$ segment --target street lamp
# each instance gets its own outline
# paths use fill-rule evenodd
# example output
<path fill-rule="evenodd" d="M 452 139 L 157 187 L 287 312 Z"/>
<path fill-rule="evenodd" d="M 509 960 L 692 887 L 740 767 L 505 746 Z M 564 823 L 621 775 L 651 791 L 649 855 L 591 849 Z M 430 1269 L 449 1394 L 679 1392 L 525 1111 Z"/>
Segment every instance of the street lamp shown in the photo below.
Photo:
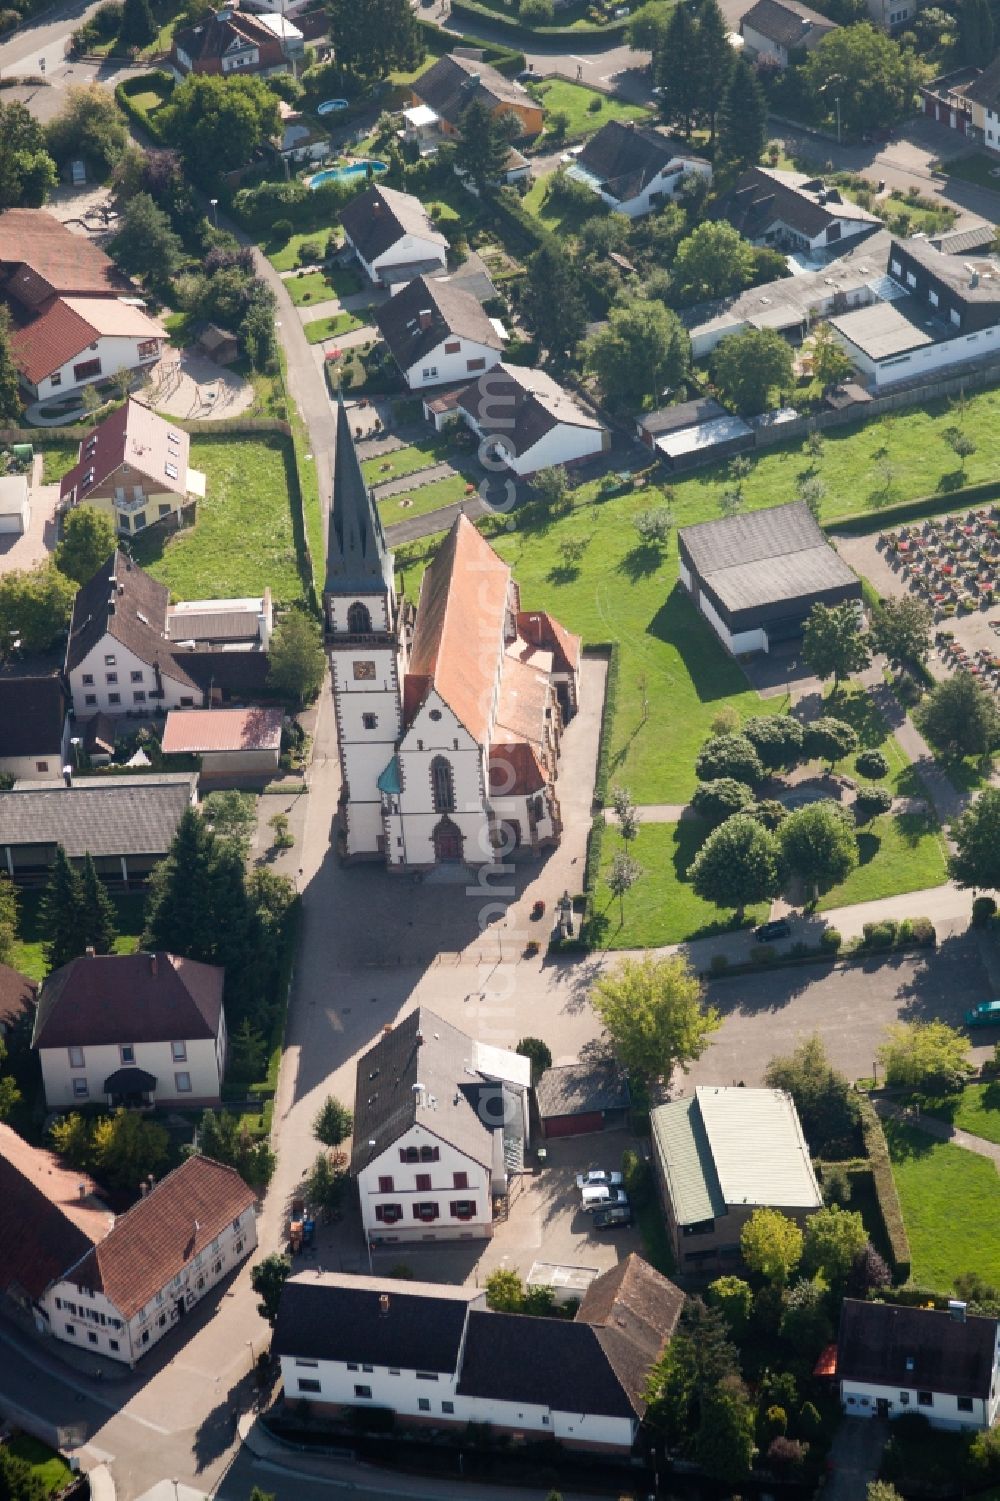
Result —
<path fill-rule="evenodd" d="M 841 129 L 841 102 L 838 95 L 835 99 L 837 125 L 837 137 L 838 145 L 840 145 L 842 140 Z"/>
<path fill-rule="evenodd" d="M 214 227 L 218 230 L 218 221 L 217 214 L 218 198 L 211 198 L 210 201 L 212 212 Z"/>
<path fill-rule="evenodd" d="M 79 751 L 82 741 L 80 736 L 71 737 L 70 744 L 73 749 L 74 755 L 74 762 L 76 769 L 79 769 Z"/>

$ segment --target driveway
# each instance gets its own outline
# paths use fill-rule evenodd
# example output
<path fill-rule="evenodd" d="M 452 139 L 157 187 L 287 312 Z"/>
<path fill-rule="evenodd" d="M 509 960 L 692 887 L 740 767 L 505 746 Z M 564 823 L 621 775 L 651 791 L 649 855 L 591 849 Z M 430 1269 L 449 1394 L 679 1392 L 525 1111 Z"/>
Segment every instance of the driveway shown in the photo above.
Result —
<path fill-rule="evenodd" d="M 830 1468 L 823 1494 L 826 1501 L 860 1501 L 865 1496 L 868 1484 L 876 1478 L 888 1436 L 887 1424 L 874 1418 L 865 1420 L 845 1418 L 835 1434 L 829 1457 Z"/>
<path fill-rule="evenodd" d="M 40 483 L 43 459 L 39 453 L 34 458 L 30 488 L 30 517 L 28 531 L 22 535 L 0 534 L 0 574 L 32 568 L 50 556 L 56 545 L 56 511 L 61 486 L 57 483 L 44 485 Z"/>

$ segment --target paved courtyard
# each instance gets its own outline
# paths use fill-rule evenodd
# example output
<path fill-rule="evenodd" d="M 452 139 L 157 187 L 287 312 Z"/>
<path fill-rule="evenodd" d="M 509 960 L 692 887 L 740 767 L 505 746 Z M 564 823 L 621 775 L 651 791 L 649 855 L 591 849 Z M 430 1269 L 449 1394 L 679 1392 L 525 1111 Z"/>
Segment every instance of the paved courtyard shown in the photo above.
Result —
<path fill-rule="evenodd" d="M 43 460 L 42 455 L 35 453 L 30 480 L 30 517 L 27 531 L 22 535 L 0 534 L 0 574 L 31 568 L 43 561 L 54 551 L 56 544 L 56 517 L 60 488 L 59 484 L 41 484 Z"/>

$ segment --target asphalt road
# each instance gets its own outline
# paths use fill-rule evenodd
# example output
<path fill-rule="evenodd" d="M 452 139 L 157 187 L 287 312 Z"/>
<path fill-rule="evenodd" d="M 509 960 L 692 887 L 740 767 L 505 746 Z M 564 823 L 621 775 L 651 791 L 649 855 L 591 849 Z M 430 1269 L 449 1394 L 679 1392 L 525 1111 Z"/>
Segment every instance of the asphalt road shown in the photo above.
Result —
<path fill-rule="evenodd" d="M 37 17 L 0 45 L 0 77 L 13 73 L 46 72 L 62 63 L 71 33 L 98 9 L 98 0 L 74 0 L 74 3 L 59 5 Z M 40 60 L 45 62 L 45 70 L 39 67 Z"/>

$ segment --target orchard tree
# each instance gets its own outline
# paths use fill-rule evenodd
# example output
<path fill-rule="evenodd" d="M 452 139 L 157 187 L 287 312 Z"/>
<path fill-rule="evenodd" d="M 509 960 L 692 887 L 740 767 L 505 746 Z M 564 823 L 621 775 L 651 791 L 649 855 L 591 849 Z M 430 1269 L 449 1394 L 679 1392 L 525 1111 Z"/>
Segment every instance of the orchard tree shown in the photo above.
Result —
<path fill-rule="evenodd" d="M 130 199 L 126 206 L 117 232 L 108 244 L 108 252 L 117 265 L 132 276 L 146 277 L 156 285 L 163 286 L 180 264 L 183 253 L 180 237 L 172 230 L 170 216 L 155 203 L 149 193 L 141 192 Z"/>
<path fill-rule="evenodd" d="M 852 601 L 833 606 L 826 606 L 820 603 L 814 604 L 805 623 L 803 643 L 803 655 L 810 668 L 821 681 L 833 676 L 833 689 L 836 694 L 842 679 L 867 667 L 871 660 L 871 649 L 862 631 L 862 618 L 856 605 Z"/>
<path fill-rule="evenodd" d="M 754 249 L 726 220 L 709 220 L 701 223 L 678 245 L 672 272 L 679 295 L 685 304 L 717 299 L 742 290 L 750 285 L 755 273 Z M 678 6 L 678 12 L 683 13 L 684 7 Z"/>
<path fill-rule="evenodd" d="M 251 1284 L 259 1299 L 258 1312 L 273 1329 L 276 1325 L 281 1297 L 284 1285 L 292 1271 L 291 1260 L 284 1254 L 271 1254 L 251 1268 Z"/>
<path fill-rule="evenodd" d="M 669 546 L 670 537 L 675 525 L 674 514 L 668 506 L 662 505 L 639 512 L 633 519 L 632 524 L 641 546 L 666 551 Z"/>
<path fill-rule="evenodd" d="M 324 1101 L 313 1121 L 313 1135 L 324 1145 L 331 1148 L 338 1148 L 350 1136 L 353 1126 L 353 1113 L 331 1094 Z"/>
<path fill-rule="evenodd" d="M 807 805 L 790 813 L 778 829 L 778 838 L 787 872 L 799 880 L 815 901 L 824 892 L 845 879 L 858 863 L 857 839 L 851 813 L 830 800 Z"/>
<path fill-rule="evenodd" d="M 1000 745 L 1000 712 L 992 695 L 984 690 L 969 672 L 960 671 L 935 684 L 920 707 L 917 718 L 920 728 L 933 745 L 950 757 L 983 756 L 990 754 Z"/>
<path fill-rule="evenodd" d="M 684 1069 L 703 1053 L 720 1022 L 717 1010 L 704 1006 L 702 984 L 684 958 L 678 955 L 659 958 L 646 954 L 639 959 L 628 958 L 600 977 L 591 990 L 591 1004 L 610 1038 L 621 1064 L 640 1080 L 668 1079 L 677 1067 Z"/>
<path fill-rule="evenodd" d="M 767 99 L 754 69 L 744 57 L 738 55 L 731 68 L 719 109 L 719 137 L 717 147 L 717 159 L 725 167 L 738 172 L 756 164 L 762 155 L 767 137 Z"/>
<path fill-rule="evenodd" d="M 617 406 L 637 407 L 648 397 L 657 399 L 665 388 L 678 386 L 686 375 L 690 359 L 690 339 L 677 314 L 656 301 L 635 297 L 611 307 L 607 322 L 588 344 L 586 352 L 587 365 L 596 376 L 606 397 Z"/>
<path fill-rule="evenodd" d="M 321 631 L 317 622 L 301 610 L 292 609 L 280 620 L 272 638 L 269 659 L 268 685 L 274 692 L 299 706 L 315 698 L 322 684 L 326 666 Z"/>
<path fill-rule="evenodd" d="M 881 600 L 871 617 L 871 638 L 874 649 L 885 655 L 891 665 L 900 671 L 903 667 L 924 665 L 929 655 L 933 625 L 933 612 L 930 605 L 916 595 L 908 594 L 896 596 L 891 595 Z"/>
<path fill-rule="evenodd" d="M 778 895 L 781 889 L 780 848 L 776 836 L 748 814 L 734 814 L 711 833 L 691 864 L 688 875 L 696 895 L 719 906 L 735 908 L 736 922 L 742 924 L 747 906 L 768 900 Z"/>
<path fill-rule="evenodd" d="M 975 890 L 1000 890 L 1000 789 L 990 787 L 983 790 L 952 826 L 951 833 L 954 849 L 949 861 L 949 875 L 958 886 Z"/>
<path fill-rule="evenodd" d="M 744 414 L 757 414 L 767 409 L 776 390 L 780 393 L 788 389 L 793 382 L 793 366 L 791 349 L 787 342 L 773 329 L 749 329 L 742 333 L 729 336 L 720 341 L 711 357 L 713 378 L 726 397 Z"/>
<path fill-rule="evenodd" d="M 833 1204 L 812 1213 L 806 1223 L 802 1266 L 812 1275 L 820 1274 L 828 1286 L 840 1285 L 845 1282 L 856 1258 L 869 1242 L 861 1213 L 845 1210 Z"/>
<path fill-rule="evenodd" d="M 776 1286 L 783 1287 L 802 1258 L 803 1248 L 803 1233 L 795 1222 L 776 1210 L 768 1208 L 757 1208 L 743 1227 L 740 1240 L 742 1256 L 747 1266 Z"/>
<path fill-rule="evenodd" d="M 726 733 L 710 737 L 704 744 L 696 759 L 695 768 L 699 780 L 708 782 L 723 779 L 733 779 L 755 787 L 765 776 L 764 766 L 755 747 L 748 737 L 740 733 Z"/>
<path fill-rule="evenodd" d="M 62 539 L 56 548 L 55 561 L 59 570 L 78 585 L 86 584 L 115 551 L 117 544 L 114 521 L 108 514 L 92 504 L 81 504 L 69 510 L 64 517 L 62 528 Z"/>
<path fill-rule="evenodd" d="M 950 1094 L 961 1088 L 972 1068 L 968 1059 L 969 1039 L 942 1021 L 895 1022 L 887 1030 L 887 1040 L 879 1049 L 878 1055 L 884 1069 L 888 1085 L 932 1095 Z"/>
<path fill-rule="evenodd" d="M 845 721 L 833 716 L 823 716 L 806 726 L 804 737 L 804 750 L 807 756 L 828 760 L 831 772 L 836 762 L 857 751 L 859 742 L 857 733 L 852 726 Z"/>
<path fill-rule="evenodd" d="M 959 460 L 963 482 L 965 476 L 966 460 L 976 452 L 978 446 L 974 440 L 970 437 L 957 425 L 951 425 L 942 432 L 943 438 Z"/>

